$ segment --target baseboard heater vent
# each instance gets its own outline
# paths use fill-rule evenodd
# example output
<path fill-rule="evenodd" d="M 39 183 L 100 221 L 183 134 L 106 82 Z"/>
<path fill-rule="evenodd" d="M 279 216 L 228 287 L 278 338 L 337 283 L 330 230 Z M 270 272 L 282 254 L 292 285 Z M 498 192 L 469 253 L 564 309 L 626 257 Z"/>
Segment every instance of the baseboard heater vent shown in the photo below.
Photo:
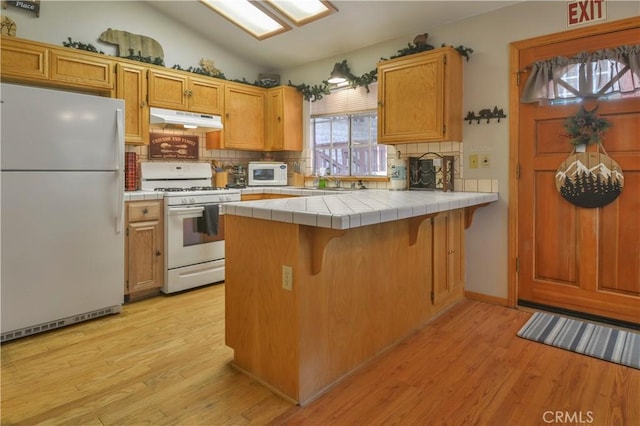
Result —
<path fill-rule="evenodd" d="M 0 343 L 4 343 L 16 339 L 29 336 L 35 334 L 52 330 L 66 326 L 89 320 L 112 314 L 117 314 L 121 312 L 121 305 L 115 305 L 113 306 L 75 315 L 64 318 L 19 329 L 2 333 L 0 337 Z"/>

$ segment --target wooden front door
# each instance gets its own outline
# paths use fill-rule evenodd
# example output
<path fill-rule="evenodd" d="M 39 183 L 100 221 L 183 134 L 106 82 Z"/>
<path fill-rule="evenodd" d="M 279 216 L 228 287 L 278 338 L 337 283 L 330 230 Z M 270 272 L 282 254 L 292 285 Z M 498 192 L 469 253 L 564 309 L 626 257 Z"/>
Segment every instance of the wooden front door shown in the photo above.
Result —
<path fill-rule="evenodd" d="M 640 324 L 640 95 L 634 97 L 543 106 L 536 104 L 518 103 L 517 159 L 519 172 L 517 179 L 517 298 L 520 303 L 528 302 Z M 600 208 L 580 208 L 568 202 L 558 193 L 555 183 L 556 170 L 573 150 L 563 125 L 567 117 L 575 115 L 582 104 L 589 110 L 598 105 L 597 114 L 609 120 L 613 126 L 605 133 L 603 145 L 607 153 L 623 168 L 624 186 L 621 195 L 612 203 Z M 609 23 L 604 32 L 598 33 L 591 28 L 583 33 L 570 32 L 566 38 L 544 39 L 537 45 L 531 41 L 518 50 L 518 69 L 522 70 L 535 61 L 558 56 L 572 57 L 581 52 L 637 43 L 640 38 L 640 28 L 613 28 Z M 523 73 L 518 90 L 520 94 L 529 73 Z"/>

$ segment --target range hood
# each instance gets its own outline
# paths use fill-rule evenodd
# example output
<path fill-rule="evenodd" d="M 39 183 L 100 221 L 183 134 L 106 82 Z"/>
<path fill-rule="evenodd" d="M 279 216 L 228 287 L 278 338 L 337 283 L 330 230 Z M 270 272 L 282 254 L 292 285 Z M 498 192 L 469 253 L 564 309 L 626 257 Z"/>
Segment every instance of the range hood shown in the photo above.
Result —
<path fill-rule="evenodd" d="M 220 130 L 223 128 L 222 124 L 221 117 L 217 115 L 204 114 L 157 108 L 152 107 L 150 110 L 150 123 L 153 125 L 168 125 L 181 126 L 186 129 L 192 129 L 199 128 L 211 130 Z"/>

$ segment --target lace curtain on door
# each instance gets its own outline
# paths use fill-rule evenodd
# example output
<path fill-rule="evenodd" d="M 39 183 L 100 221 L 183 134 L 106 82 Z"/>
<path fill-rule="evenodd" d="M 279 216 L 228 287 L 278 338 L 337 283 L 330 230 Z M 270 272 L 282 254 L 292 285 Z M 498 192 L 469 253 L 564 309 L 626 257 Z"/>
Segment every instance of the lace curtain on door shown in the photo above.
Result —
<path fill-rule="evenodd" d="M 571 58 L 563 57 L 557 57 L 535 62 L 531 67 L 531 73 L 525 85 L 521 99 L 522 103 L 545 102 L 553 100 L 572 98 L 597 98 L 614 93 L 628 94 L 640 90 L 640 45 L 634 45 L 581 53 Z"/>

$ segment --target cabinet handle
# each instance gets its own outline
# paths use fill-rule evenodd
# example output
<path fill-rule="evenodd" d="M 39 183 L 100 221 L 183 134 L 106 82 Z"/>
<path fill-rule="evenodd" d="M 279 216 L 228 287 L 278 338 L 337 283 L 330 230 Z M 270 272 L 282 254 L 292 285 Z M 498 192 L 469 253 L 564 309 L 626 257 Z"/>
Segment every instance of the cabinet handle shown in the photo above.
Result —
<path fill-rule="evenodd" d="M 226 113 L 225 116 L 227 118 L 229 118 L 229 113 Z"/>
<path fill-rule="evenodd" d="M 144 213 L 142 214 L 146 214 L 145 215 L 149 213 L 149 212 L 148 208 L 144 208 L 142 212 Z"/>
<path fill-rule="evenodd" d="M 140 104 L 140 107 L 145 107 L 146 105 L 146 101 L 142 101 Z"/>
<path fill-rule="evenodd" d="M 160 256 L 161 254 L 161 253 L 158 249 L 155 253 L 156 256 Z"/>

